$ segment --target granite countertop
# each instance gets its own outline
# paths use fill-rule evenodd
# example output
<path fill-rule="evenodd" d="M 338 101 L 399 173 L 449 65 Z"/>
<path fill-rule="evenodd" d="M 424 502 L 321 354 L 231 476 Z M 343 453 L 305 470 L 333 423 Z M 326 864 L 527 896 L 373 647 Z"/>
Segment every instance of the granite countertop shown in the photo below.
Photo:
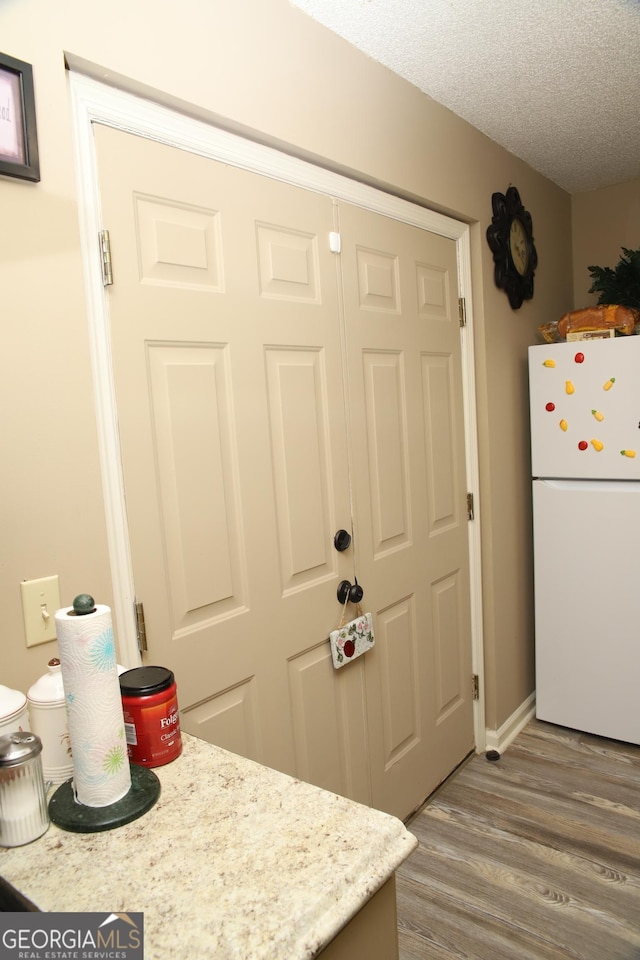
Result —
<path fill-rule="evenodd" d="M 0 848 L 0 874 L 44 911 L 144 912 L 144 953 L 148 960 L 188 960 L 207 956 L 237 960 L 306 960 L 315 956 L 379 889 L 413 850 L 418 842 L 397 819 L 183 734 L 183 754 L 171 763 L 154 769 L 162 789 L 156 805 L 139 819 L 113 830 L 88 834 L 65 832 L 52 823 L 44 837 L 18 848 Z"/>

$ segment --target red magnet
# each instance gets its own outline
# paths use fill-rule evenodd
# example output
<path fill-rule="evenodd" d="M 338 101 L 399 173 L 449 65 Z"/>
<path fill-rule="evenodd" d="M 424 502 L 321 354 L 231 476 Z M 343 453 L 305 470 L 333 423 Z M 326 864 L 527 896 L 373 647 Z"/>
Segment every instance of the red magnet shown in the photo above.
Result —
<path fill-rule="evenodd" d="M 574 358 L 574 359 L 576 363 L 583 363 L 585 358 L 584 359 L 584 354 L 581 352 L 577 352 Z"/>
<path fill-rule="evenodd" d="M 582 451 L 587 450 L 588 448 L 588 443 L 583 440 L 578 443 L 578 449 Z"/>
<path fill-rule="evenodd" d="M 548 402 L 545 407 L 546 411 L 551 412 L 555 411 L 555 404 L 552 402 Z"/>

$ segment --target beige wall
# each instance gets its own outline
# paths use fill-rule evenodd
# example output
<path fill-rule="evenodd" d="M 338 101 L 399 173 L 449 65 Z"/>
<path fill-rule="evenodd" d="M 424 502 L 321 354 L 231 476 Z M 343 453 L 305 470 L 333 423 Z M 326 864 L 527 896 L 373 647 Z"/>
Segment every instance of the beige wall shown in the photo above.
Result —
<path fill-rule="evenodd" d="M 640 248 L 640 179 L 597 190 L 574 195 L 571 200 L 572 214 L 574 305 L 576 309 L 597 303 L 598 294 L 588 292 L 592 282 L 588 268 L 592 265 L 615 268 L 621 256 L 621 248 L 636 249 Z"/>
<path fill-rule="evenodd" d="M 89 361 L 64 52 L 101 66 L 100 75 L 120 75 L 129 87 L 147 87 L 162 101 L 182 101 L 195 115 L 216 117 L 231 128 L 252 130 L 257 137 L 294 151 L 472 222 L 484 580 L 487 726 L 497 729 L 533 690 L 534 682 L 526 351 L 540 324 L 571 308 L 571 212 L 569 196 L 444 109 L 312 21 L 285 0 L 186 0 L 178 6 L 165 0 L 111 0 L 107 13 L 85 0 L 4 0 L 0 9 L 2 50 L 34 65 L 42 181 L 35 185 L 0 178 L 0 283 L 4 340 L 1 386 L 3 412 L 3 468 L 0 481 L 3 515 L 0 597 L 3 614 L 3 651 L 0 682 L 25 690 L 42 672 L 56 644 L 25 649 L 18 582 L 58 572 L 65 606 L 77 592 L 90 591 L 103 603 L 112 599 Z M 532 214 L 539 259 L 534 298 L 515 313 L 493 283 L 493 262 L 485 240 L 493 191 L 503 192 L 514 183 Z"/>

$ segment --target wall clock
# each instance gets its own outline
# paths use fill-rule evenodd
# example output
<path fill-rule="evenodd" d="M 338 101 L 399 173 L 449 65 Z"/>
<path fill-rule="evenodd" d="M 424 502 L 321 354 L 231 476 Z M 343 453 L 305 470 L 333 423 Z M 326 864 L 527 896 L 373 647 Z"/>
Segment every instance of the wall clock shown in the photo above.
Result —
<path fill-rule="evenodd" d="M 505 195 L 496 192 L 492 196 L 493 218 L 485 234 L 494 259 L 494 278 L 497 287 L 504 290 L 508 297 L 510 305 L 514 310 L 519 309 L 523 301 L 533 297 L 534 275 L 537 264 L 537 254 L 533 239 L 532 217 L 522 204 L 518 190 L 510 185 Z"/>

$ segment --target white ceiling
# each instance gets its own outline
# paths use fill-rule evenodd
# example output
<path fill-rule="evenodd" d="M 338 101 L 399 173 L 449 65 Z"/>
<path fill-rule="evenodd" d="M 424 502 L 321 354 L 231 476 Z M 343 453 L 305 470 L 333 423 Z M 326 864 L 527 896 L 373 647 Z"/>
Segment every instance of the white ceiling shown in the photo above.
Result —
<path fill-rule="evenodd" d="M 290 0 L 297 7 L 441 103 L 571 194 L 640 178 L 640 0 Z"/>

